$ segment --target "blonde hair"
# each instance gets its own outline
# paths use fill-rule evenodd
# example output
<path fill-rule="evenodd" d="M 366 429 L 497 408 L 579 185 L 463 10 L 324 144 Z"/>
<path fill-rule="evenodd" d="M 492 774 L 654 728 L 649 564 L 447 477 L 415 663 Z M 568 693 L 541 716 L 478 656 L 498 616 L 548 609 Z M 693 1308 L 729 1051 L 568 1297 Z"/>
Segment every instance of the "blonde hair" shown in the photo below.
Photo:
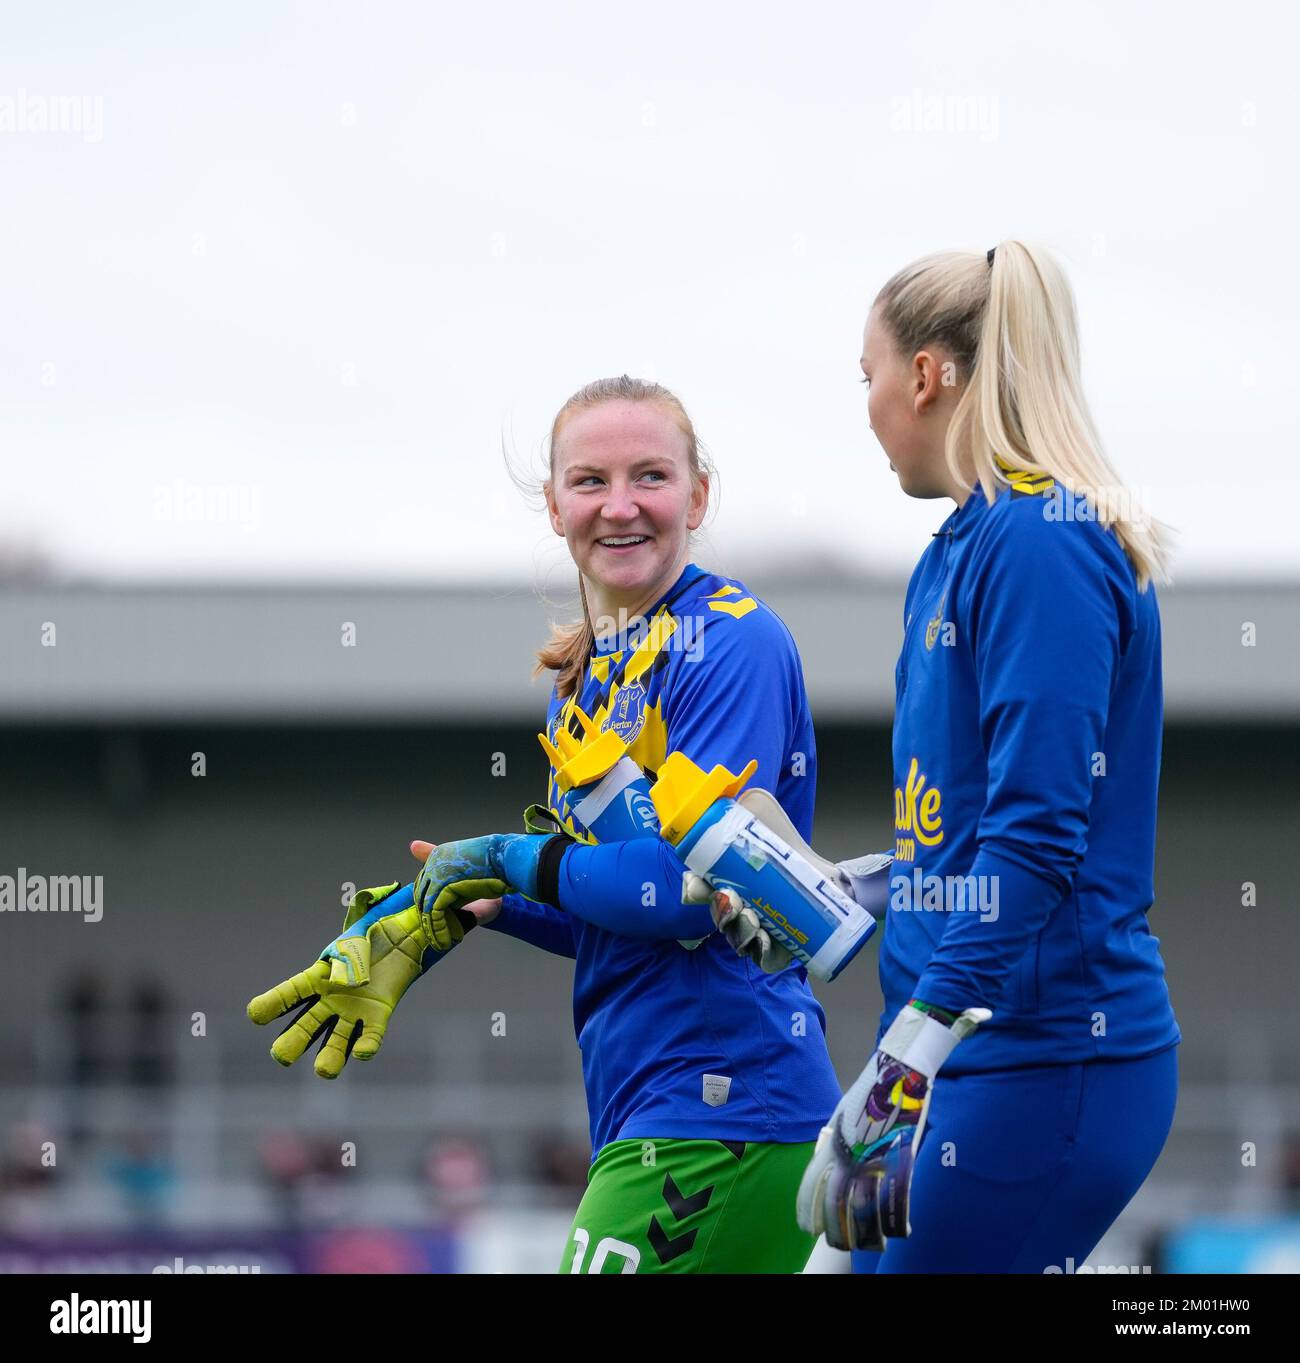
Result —
<path fill-rule="evenodd" d="M 692 421 L 677 396 L 661 384 L 623 376 L 601 379 L 588 384 L 570 397 L 556 415 L 550 431 L 549 474 L 543 488 L 548 488 L 554 479 L 556 443 L 563 427 L 574 414 L 610 401 L 648 402 L 660 405 L 672 415 L 687 441 L 688 469 L 693 487 L 698 487 L 705 477 L 713 481 L 717 476 L 707 454 L 700 445 Z M 553 624 L 550 639 L 538 650 L 534 676 L 548 670 L 557 672 L 556 693 L 562 700 L 579 689 L 595 638 L 581 573 L 579 587 L 583 610 L 583 619 L 565 624 Z"/>
<path fill-rule="evenodd" d="M 892 276 L 873 303 L 899 351 L 909 356 L 929 345 L 940 343 L 952 353 L 965 387 L 947 430 L 945 454 L 950 473 L 964 488 L 970 468 L 989 502 L 1009 484 L 1037 490 L 1034 479 L 1050 479 L 1087 500 L 1094 518 L 1113 532 L 1135 568 L 1140 591 L 1152 580 L 1167 581 L 1171 533 L 1149 517 L 1125 487 L 1105 454 L 1082 389 L 1076 306 L 1062 266 L 1044 249 L 1008 239 L 988 253 L 944 252 L 923 257 Z"/>

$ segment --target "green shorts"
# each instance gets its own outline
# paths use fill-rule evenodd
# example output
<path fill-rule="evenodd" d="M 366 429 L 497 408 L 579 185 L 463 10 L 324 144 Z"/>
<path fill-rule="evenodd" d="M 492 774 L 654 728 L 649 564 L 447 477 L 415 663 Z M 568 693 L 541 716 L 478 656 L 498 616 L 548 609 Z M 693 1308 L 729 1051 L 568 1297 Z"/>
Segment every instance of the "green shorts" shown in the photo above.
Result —
<path fill-rule="evenodd" d="M 588 1187 L 578 1209 L 559 1271 L 563 1273 L 794 1273 L 803 1270 L 816 1241 L 795 1223 L 795 1199 L 801 1177 L 814 1151 L 814 1143 L 773 1144 L 692 1139 L 623 1139 L 604 1146 L 590 1170 Z"/>

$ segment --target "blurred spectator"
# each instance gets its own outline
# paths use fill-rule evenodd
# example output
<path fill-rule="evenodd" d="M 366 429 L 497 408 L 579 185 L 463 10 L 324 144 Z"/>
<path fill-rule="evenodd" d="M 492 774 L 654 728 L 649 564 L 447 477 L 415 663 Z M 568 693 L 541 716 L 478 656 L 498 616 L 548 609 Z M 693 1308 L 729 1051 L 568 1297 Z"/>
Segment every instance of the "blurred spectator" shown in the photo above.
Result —
<path fill-rule="evenodd" d="M 433 1143 L 425 1157 L 423 1171 L 434 1208 L 440 1216 L 457 1219 L 481 1207 L 487 1199 L 491 1180 L 491 1169 L 482 1142 L 468 1137 L 455 1137 Z"/>
<path fill-rule="evenodd" d="M 287 1229 L 300 1229 L 310 1225 L 333 1224 L 348 1213 L 349 1186 L 343 1181 L 346 1170 L 341 1155 L 345 1142 L 320 1138 L 307 1138 L 295 1131 L 284 1129 L 270 1132 L 261 1140 L 258 1150 L 260 1171 L 270 1190 L 276 1208 L 277 1224 Z"/>
<path fill-rule="evenodd" d="M 31 1122 L 16 1122 L 9 1129 L 4 1151 L 0 1156 L 0 1224 L 12 1231 L 39 1229 L 46 1219 L 43 1215 L 60 1175 L 57 1163 L 49 1163 L 49 1157 L 57 1158 L 57 1147 L 48 1131 Z M 49 1145 L 54 1147 L 47 1157 Z"/>
<path fill-rule="evenodd" d="M 1284 1145 L 1282 1178 L 1284 1206 L 1291 1211 L 1300 1211 L 1300 1134 L 1292 1132 L 1288 1134 Z"/>
<path fill-rule="evenodd" d="M 538 1181 L 546 1188 L 569 1195 L 576 1193 L 579 1199 L 586 1190 L 590 1163 L 590 1147 L 587 1140 L 567 1135 L 559 1134 L 543 1136 L 533 1143 L 536 1154 L 535 1171 Z"/>
<path fill-rule="evenodd" d="M 268 1186 L 275 1209 L 275 1221 L 286 1230 L 299 1228 L 303 1222 L 303 1192 L 318 1158 L 308 1142 L 298 1132 L 286 1130 L 271 1130 L 264 1135 L 258 1145 L 259 1172 Z"/>
<path fill-rule="evenodd" d="M 157 1135 L 149 1132 L 137 1131 L 128 1137 L 119 1155 L 109 1157 L 106 1163 L 106 1172 L 122 1197 L 128 1220 L 136 1226 L 152 1226 L 167 1220 L 168 1204 L 176 1182 L 175 1171 Z"/>

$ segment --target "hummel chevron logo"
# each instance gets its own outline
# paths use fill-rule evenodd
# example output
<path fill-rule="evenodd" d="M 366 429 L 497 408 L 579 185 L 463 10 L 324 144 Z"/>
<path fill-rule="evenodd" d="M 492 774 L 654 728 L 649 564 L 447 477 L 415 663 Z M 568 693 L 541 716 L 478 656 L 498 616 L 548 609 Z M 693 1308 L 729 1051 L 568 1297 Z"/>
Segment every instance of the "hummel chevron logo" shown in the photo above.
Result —
<path fill-rule="evenodd" d="M 663 1230 L 656 1215 L 652 1217 L 646 1237 L 662 1265 L 666 1264 L 686 1253 L 692 1248 L 698 1233 L 698 1229 L 693 1229 L 678 1237 L 670 1239 Z"/>
<path fill-rule="evenodd" d="M 664 1181 L 663 1197 L 675 1219 L 682 1220 L 698 1211 L 703 1210 L 709 1203 L 713 1190 L 713 1185 L 708 1186 L 700 1192 L 688 1198 L 682 1195 L 671 1175 L 667 1174 Z"/>
<path fill-rule="evenodd" d="M 652 1216 L 647 1235 L 650 1244 L 662 1264 L 666 1264 L 691 1250 L 698 1234 L 698 1228 L 694 1228 L 678 1236 L 670 1238 L 661 1225 L 657 1216 Z M 674 1219 L 680 1221 L 705 1208 L 711 1199 L 713 1184 L 690 1197 L 684 1197 L 669 1173 L 665 1178 L 663 1196 Z"/>

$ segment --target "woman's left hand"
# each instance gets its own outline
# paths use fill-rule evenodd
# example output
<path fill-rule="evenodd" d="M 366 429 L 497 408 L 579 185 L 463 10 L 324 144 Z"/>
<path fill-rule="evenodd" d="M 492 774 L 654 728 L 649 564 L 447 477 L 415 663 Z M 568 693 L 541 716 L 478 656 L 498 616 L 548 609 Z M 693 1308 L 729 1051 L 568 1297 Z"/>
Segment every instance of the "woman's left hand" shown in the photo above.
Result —
<path fill-rule="evenodd" d="M 502 901 L 500 897 L 473 900 L 461 906 L 463 911 L 472 914 L 479 925 L 488 925 L 501 913 Z M 413 840 L 410 845 L 411 854 L 422 864 L 426 862 L 436 848 L 436 844 L 421 840 Z"/>
<path fill-rule="evenodd" d="M 414 885 L 415 907 L 419 910 L 429 946 L 445 951 L 462 938 L 465 930 L 456 912 L 478 900 L 497 898 L 513 890 L 531 898 L 539 898 L 539 881 L 545 868 L 549 895 L 556 895 L 560 861 L 568 838 L 542 834 L 495 833 L 433 846 Z"/>
<path fill-rule="evenodd" d="M 986 1008 L 969 1008 L 947 1023 L 914 1001 L 901 1009 L 857 1080 L 844 1095 L 821 1134 L 797 1194 L 796 1218 L 801 1228 L 814 1235 L 825 1233 L 829 1245 L 840 1250 L 884 1250 L 886 1238 L 908 1237 L 910 1188 L 915 1158 L 923 1134 L 937 1072 L 953 1048 L 992 1015 Z"/>

